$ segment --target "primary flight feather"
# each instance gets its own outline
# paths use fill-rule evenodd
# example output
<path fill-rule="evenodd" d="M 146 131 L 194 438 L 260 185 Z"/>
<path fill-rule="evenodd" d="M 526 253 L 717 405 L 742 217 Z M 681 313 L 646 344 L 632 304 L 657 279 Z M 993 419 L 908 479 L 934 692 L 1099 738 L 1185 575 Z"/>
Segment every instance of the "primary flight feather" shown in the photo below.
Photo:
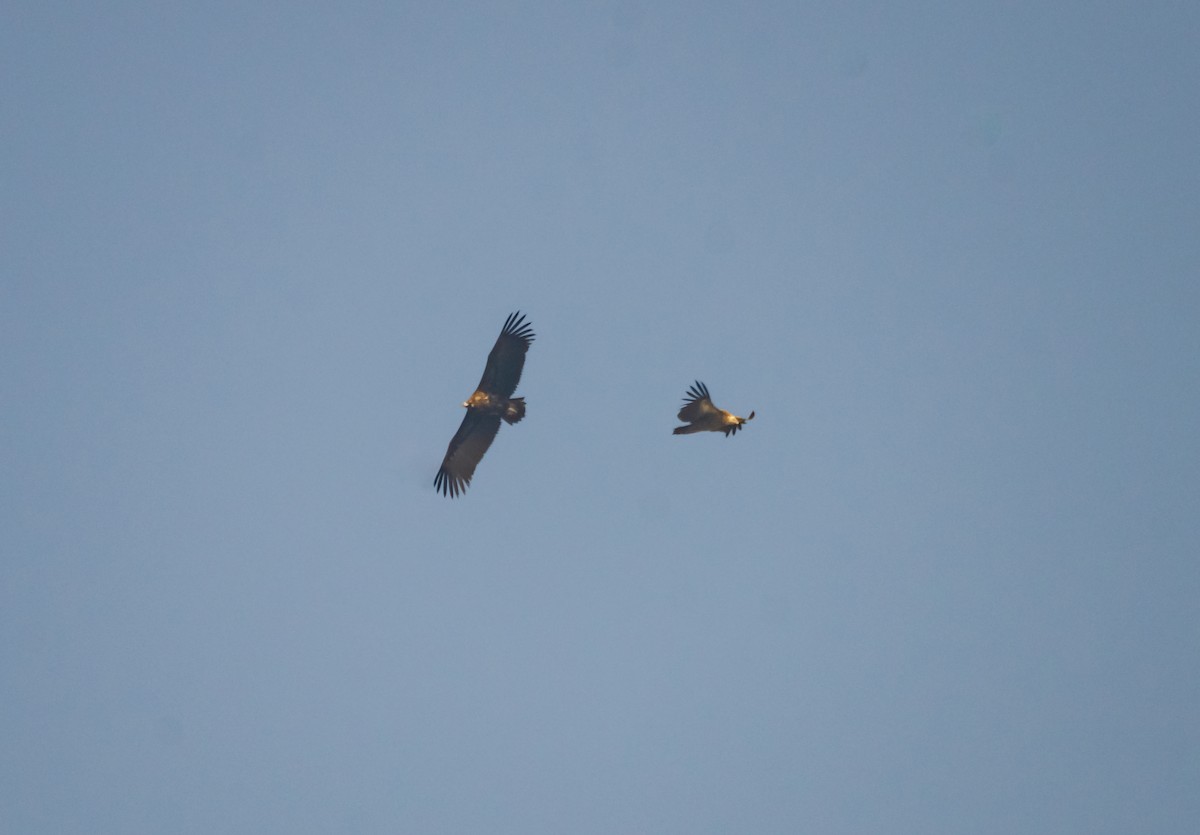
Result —
<path fill-rule="evenodd" d="M 510 424 L 518 423 L 525 415 L 524 397 L 512 397 L 520 380 L 527 352 L 535 336 L 524 316 L 519 311 L 509 315 L 488 357 L 484 372 L 475 392 L 463 405 L 467 412 L 458 430 L 450 442 L 444 459 L 434 481 L 435 489 L 450 497 L 456 497 L 468 488 L 476 467 L 496 436 L 502 420 Z"/>

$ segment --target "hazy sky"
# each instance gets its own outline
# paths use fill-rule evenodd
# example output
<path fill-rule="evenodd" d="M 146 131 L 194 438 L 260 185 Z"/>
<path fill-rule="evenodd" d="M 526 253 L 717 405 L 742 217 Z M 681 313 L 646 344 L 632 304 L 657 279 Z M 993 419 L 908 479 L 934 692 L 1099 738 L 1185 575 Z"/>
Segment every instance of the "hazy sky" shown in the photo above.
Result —
<path fill-rule="evenodd" d="M 0 17 L 0 831 L 15 833 L 1187 833 L 1200 813 L 1200 4 L 1178 3 L 535 3 L 8 4 Z M 464 499 L 437 496 L 432 479 L 506 315 L 520 308 L 538 333 L 521 382 L 528 418 L 501 431 Z M 758 417 L 735 437 L 671 435 L 685 389 L 698 378 L 722 407 Z"/>

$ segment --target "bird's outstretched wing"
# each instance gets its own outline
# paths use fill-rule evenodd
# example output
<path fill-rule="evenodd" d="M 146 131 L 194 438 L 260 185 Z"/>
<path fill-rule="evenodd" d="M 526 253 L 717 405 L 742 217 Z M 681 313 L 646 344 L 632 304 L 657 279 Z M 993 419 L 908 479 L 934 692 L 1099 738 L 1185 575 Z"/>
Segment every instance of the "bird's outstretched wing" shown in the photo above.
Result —
<path fill-rule="evenodd" d="M 525 316 L 518 311 L 509 315 L 495 344 L 490 353 L 477 390 L 507 398 L 512 396 L 519 383 L 528 349 L 535 337 L 530 324 L 525 321 Z"/>
<path fill-rule="evenodd" d="M 707 387 L 697 380 L 688 390 L 688 396 L 684 398 L 685 404 L 678 413 L 678 419 L 686 422 L 693 423 L 720 412 L 712 402 Z"/>
<path fill-rule="evenodd" d="M 456 497 L 467 489 L 476 467 L 492 443 L 500 427 L 501 419 L 497 414 L 482 413 L 469 408 L 458 430 L 450 442 L 444 459 L 435 479 L 435 489 L 448 496 Z"/>

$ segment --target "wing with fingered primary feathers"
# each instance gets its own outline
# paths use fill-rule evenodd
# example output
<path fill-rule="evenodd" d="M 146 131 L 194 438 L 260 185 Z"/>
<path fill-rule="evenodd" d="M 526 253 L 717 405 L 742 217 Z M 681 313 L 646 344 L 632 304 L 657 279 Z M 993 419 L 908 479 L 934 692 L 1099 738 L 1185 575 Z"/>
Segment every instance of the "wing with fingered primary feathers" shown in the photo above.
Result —
<path fill-rule="evenodd" d="M 686 422 L 693 423 L 720 412 L 712 402 L 707 387 L 697 380 L 688 390 L 688 395 L 685 399 L 685 404 L 678 413 L 678 419 Z"/>
<path fill-rule="evenodd" d="M 469 408 L 458 430 L 450 442 L 442 464 L 435 478 L 435 489 L 447 496 L 456 497 L 467 489 L 476 467 L 492 443 L 499 429 L 501 421 L 499 415 L 479 412 Z"/>
<path fill-rule="evenodd" d="M 518 311 L 509 315 L 490 354 L 477 390 L 507 398 L 512 396 L 520 381 L 527 351 L 535 337 L 530 324 L 525 321 L 525 316 Z"/>

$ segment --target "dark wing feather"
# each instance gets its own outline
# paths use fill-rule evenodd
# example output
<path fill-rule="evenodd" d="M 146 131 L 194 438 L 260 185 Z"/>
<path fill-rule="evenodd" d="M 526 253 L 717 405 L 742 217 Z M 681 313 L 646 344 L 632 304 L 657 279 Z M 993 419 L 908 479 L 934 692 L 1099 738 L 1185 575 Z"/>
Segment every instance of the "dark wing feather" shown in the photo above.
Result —
<path fill-rule="evenodd" d="M 712 404 L 708 389 L 703 383 L 697 381 L 688 389 L 688 396 L 684 398 L 685 404 L 678 413 L 678 419 L 689 422 L 693 422 L 716 411 L 716 407 Z"/>
<path fill-rule="evenodd" d="M 484 372 L 477 390 L 507 398 L 512 396 L 518 386 L 523 369 L 526 354 L 535 336 L 530 324 L 526 322 L 523 314 L 518 311 L 509 315 L 493 348 L 489 354 Z"/>
<path fill-rule="evenodd" d="M 476 467 L 490 446 L 500 427 L 501 419 L 498 415 L 478 412 L 469 408 L 458 430 L 450 442 L 443 462 L 435 478 L 435 489 L 446 495 L 456 497 L 467 489 Z"/>

